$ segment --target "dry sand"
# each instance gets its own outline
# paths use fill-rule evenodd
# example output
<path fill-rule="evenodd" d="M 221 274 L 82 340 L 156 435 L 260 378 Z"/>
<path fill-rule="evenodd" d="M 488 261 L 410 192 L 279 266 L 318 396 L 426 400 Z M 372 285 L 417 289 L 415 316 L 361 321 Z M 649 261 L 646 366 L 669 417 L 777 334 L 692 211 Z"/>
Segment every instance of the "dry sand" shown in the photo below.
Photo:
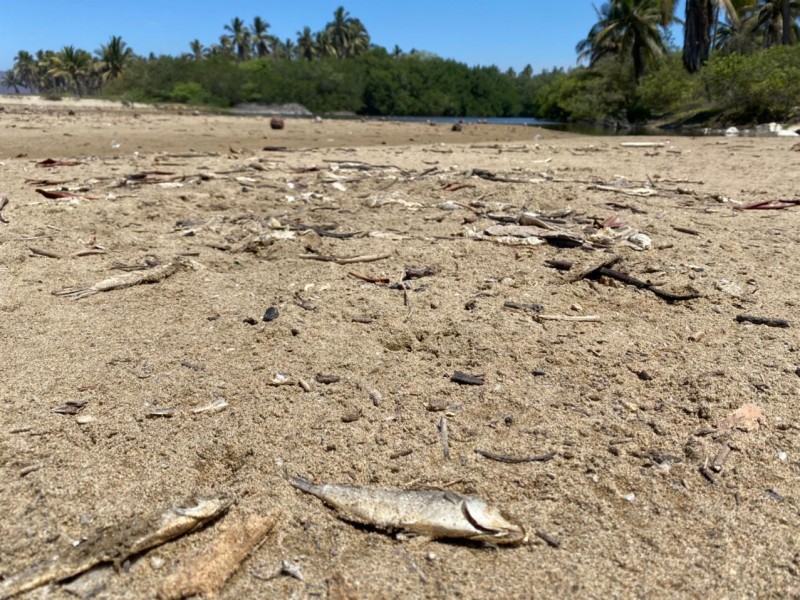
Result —
<path fill-rule="evenodd" d="M 292 121 L 275 133 L 264 120 L 78 104 L 3 104 L 0 189 L 9 199 L 0 228 L 0 581 L 45 559 L 191 497 L 227 494 L 249 513 L 283 511 L 278 525 L 224 588 L 223 598 L 268 597 L 582 597 L 784 597 L 800 595 L 800 260 L 800 207 L 767 211 L 734 211 L 738 203 L 797 196 L 800 159 L 791 139 L 673 138 L 661 148 L 623 148 L 618 138 L 587 138 L 518 127 L 469 126 L 457 134 L 444 125 Z M 322 481 L 397 488 L 440 487 L 483 496 L 515 516 L 532 533 L 529 545 L 504 549 L 406 540 L 341 521 L 318 500 L 293 490 L 286 478 L 296 473 Z M 653 239 L 650 250 L 506 246 L 465 236 L 497 224 L 486 215 L 574 209 L 580 231 L 615 215 Z M 101 575 L 97 598 L 150 598 L 186 555 L 210 546 L 225 519 Z M 617 268 L 675 291 L 694 289 L 702 298 L 669 304 L 652 293 L 610 280 L 570 282 L 570 275 L 544 266 L 548 258 L 592 265 L 611 252 L 622 258 Z M 183 254 L 194 265 L 158 283 L 110 291 L 76 301 L 50 293 L 122 274 L 114 265 L 168 260 Z M 732 411 L 751 402 L 764 413 L 757 430 L 721 431 L 720 424 Z M 541 304 L 548 315 L 599 315 L 601 322 L 535 321 L 531 312 L 503 308 L 508 301 Z M 356 279 L 349 272 L 399 282 L 408 267 L 437 266 L 438 274 L 409 281 L 407 291 Z M 549 462 L 505 464 L 478 456 L 476 448 L 516 456 L 556 453 Z M 341 257 L 389 253 L 382 261 L 344 265 L 299 258 L 313 253 Z M 737 323 L 740 314 L 788 318 L 789 329 Z M 597 183 L 657 189 L 644 198 L 591 188 Z M 486 376 L 484 386 L 461 386 L 449 380 L 455 370 Z M 147 171 L 167 184 L 120 185 L 128 175 Z M 56 584 L 28 594 L 29 598 L 74 598 Z M 305 580 L 273 575 L 285 559 L 300 566 Z M 81 198 L 46 200 L 34 188 L 67 189 Z M 444 459 L 437 425 L 444 416 L 449 426 L 450 460 Z M 491 181 L 471 175 L 473 168 L 532 183 Z M 297 230 L 300 225 L 358 235 L 342 239 Z M 720 473 L 710 467 L 723 443 L 732 449 Z M 222 412 L 192 413 L 221 397 L 229 404 Z M 53 411 L 70 401 L 87 403 L 75 416 Z M 36 167 L 43 158 L 78 161 L 76 166 Z M 316 374 L 337 375 L 336 384 L 317 383 Z M 269 323 L 260 319 L 271 305 L 280 315 Z M 171 418 L 147 416 L 156 409 L 174 409 Z M 552 548 L 535 533 L 543 532 L 560 543 Z M 271 385 L 279 372 L 294 384 Z M 59 255 L 58 259 L 32 253 L 31 247 Z M 90 248 L 106 253 L 77 256 Z"/>

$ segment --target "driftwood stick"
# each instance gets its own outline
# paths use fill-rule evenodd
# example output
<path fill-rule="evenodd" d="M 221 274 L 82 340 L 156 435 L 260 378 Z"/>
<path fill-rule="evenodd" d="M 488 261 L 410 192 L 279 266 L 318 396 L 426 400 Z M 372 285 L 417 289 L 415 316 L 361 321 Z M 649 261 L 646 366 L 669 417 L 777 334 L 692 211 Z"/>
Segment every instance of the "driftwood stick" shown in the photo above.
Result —
<path fill-rule="evenodd" d="M 516 464 L 518 463 L 537 462 L 546 462 L 555 458 L 556 454 L 554 451 L 543 455 L 539 455 L 524 457 L 517 457 L 494 453 L 492 452 L 479 449 L 475 449 L 475 453 L 485 458 L 500 462 Z"/>
<path fill-rule="evenodd" d="M 444 458 L 449 461 L 450 457 L 450 453 L 448 431 L 447 419 L 443 416 L 440 420 L 438 426 L 440 437 L 440 441 L 442 446 Z"/>
<path fill-rule="evenodd" d="M 596 315 L 577 316 L 563 315 L 548 315 L 534 314 L 532 316 L 534 320 L 540 321 L 544 320 L 557 321 L 584 322 L 599 322 L 602 320 L 600 316 Z"/>
<path fill-rule="evenodd" d="M 311 254 L 300 255 L 299 258 L 303 259 L 314 260 L 325 262 L 334 262 L 337 264 L 342 265 L 367 262 L 373 262 L 385 259 L 391 257 L 393 253 L 389 252 L 387 253 L 363 255 L 347 257 L 341 257 Z"/>

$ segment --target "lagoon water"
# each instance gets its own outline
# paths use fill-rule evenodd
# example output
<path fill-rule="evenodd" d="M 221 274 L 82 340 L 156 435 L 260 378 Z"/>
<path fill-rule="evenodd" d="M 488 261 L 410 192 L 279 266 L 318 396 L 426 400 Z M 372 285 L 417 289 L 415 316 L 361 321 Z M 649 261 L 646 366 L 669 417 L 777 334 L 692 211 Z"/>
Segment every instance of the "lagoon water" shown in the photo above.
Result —
<path fill-rule="evenodd" d="M 652 128 L 643 128 L 621 129 L 606 127 L 600 124 L 576 123 L 565 123 L 539 119 L 531 117 L 496 117 L 488 118 L 466 117 L 378 117 L 382 120 L 417 122 L 450 123 L 462 122 L 466 124 L 480 124 L 532 126 L 580 134 L 593 135 L 667 135 L 665 131 Z M 670 131 L 668 135 L 675 135 L 688 134 L 689 132 Z"/>

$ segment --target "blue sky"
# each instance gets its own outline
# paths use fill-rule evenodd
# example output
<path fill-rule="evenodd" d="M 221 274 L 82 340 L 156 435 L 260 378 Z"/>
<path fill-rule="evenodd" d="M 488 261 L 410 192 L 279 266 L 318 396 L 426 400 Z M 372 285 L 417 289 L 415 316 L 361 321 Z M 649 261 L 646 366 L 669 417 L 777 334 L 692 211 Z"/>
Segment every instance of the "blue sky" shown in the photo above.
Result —
<path fill-rule="evenodd" d="M 530 63 L 536 71 L 554 66 L 567 67 L 575 65 L 575 44 L 585 36 L 595 19 L 591 0 L 427 0 L 234 0 L 229 2 L 202 0 L 0 0 L 4 25 L 0 43 L 0 70 L 10 68 L 18 50 L 59 49 L 68 43 L 93 52 L 112 35 L 119 35 L 139 54 L 180 54 L 188 51 L 190 40 L 197 38 L 205 45 L 215 43 L 233 17 L 238 16 L 250 23 L 254 16 L 260 16 L 271 24 L 270 33 L 281 38 L 296 38 L 296 32 L 308 25 L 315 32 L 330 21 L 334 10 L 340 5 L 364 23 L 374 42 L 391 50 L 396 44 L 406 51 L 416 48 L 472 65 L 496 65 L 504 70 L 510 67 L 519 70 Z"/>

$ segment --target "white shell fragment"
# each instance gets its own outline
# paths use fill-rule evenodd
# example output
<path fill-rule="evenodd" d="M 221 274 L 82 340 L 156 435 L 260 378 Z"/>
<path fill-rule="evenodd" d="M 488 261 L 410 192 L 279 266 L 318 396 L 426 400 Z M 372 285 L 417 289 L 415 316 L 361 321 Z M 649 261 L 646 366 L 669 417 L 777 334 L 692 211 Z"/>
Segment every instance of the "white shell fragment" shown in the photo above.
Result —
<path fill-rule="evenodd" d="M 205 406 L 197 408 L 192 411 L 194 414 L 211 413 L 221 412 L 230 405 L 222 396 L 215 398 L 215 400 L 209 404 Z"/>

